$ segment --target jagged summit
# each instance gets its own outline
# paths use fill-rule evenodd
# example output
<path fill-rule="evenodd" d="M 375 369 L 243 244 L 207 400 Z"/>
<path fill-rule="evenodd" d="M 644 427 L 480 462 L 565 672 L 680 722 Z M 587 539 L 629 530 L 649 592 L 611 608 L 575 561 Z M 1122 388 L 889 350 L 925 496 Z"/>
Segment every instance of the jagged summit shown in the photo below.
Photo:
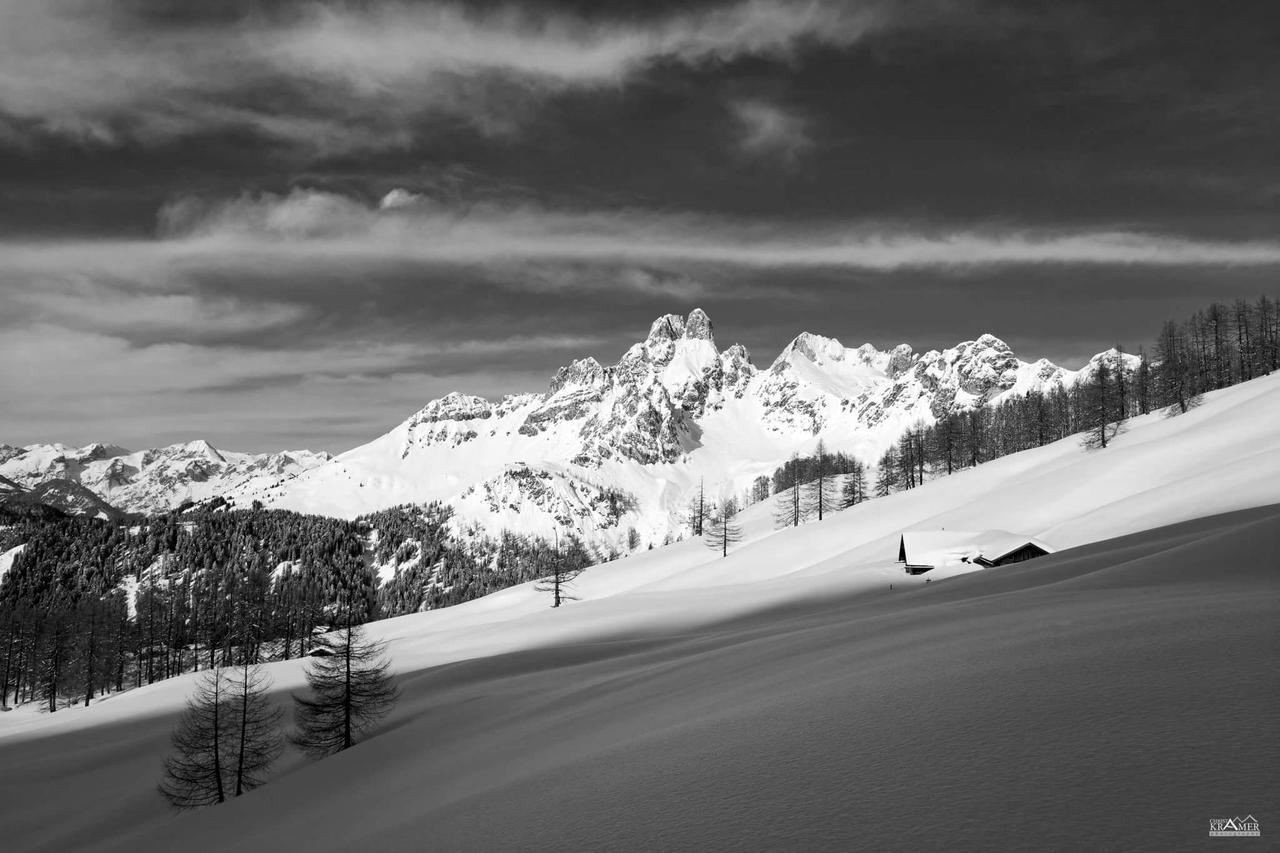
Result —
<path fill-rule="evenodd" d="M 713 341 L 711 320 L 701 308 L 694 308 L 686 318 L 676 314 L 663 315 L 652 323 L 645 343 L 661 341 L 674 341 L 683 339 Z"/>
<path fill-rule="evenodd" d="M 713 342 L 713 329 L 711 321 L 707 314 L 701 308 L 694 308 L 686 318 L 684 336 L 688 339 L 705 340 Z"/>
<path fill-rule="evenodd" d="M 211 461 L 220 463 L 226 461 L 221 452 L 206 440 L 199 439 L 193 441 L 171 446 L 162 450 L 207 458 Z"/>

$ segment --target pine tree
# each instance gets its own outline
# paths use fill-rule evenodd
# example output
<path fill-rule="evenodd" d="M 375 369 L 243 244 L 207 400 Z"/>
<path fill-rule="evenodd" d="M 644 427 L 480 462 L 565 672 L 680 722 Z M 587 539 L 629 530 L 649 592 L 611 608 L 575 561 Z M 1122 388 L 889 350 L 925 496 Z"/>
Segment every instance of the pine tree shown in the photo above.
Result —
<path fill-rule="evenodd" d="M 1118 345 L 1114 347 L 1115 355 L 1115 365 L 1113 370 L 1115 391 L 1115 409 L 1117 421 L 1125 421 L 1128 417 L 1131 392 L 1124 351 L 1122 346 Z"/>
<path fill-rule="evenodd" d="M 552 593 L 552 607 L 557 608 L 567 601 L 576 599 L 568 591 L 571 584 L 585 569 L 585 565 L 591 562 L 584 546 L 576 537 L 569 537 L 565 552 L 561 553 L 557 534 L 555 550 L 550 557 L 550 571 L 541 575 L 535 584 L 536 591 Z M 705 526 L 705 518 L 699 525 L 699 530 Z"/>
<path fill-rule="evenodd" d="M 691 499 L 688 512 L 693 535 L 701 537 L 707 516 L 708 508 L 706 498 L 704 481 L 700 479 L 697 494 Z"/>
<path fill-rule="evenodd" d="M 172 735 L 173 752 L 164 760 L 163 777 L 158 787 L 162 796 L 175 808 L 186 809 L 224 802 L 227 798 L 226 773 L 227 744 L 232 735 L 226 679 L 221 669 L 209 669 L 197 680 L 195 690 Z"/>
<path fill-rule="evenodd" d="M 803 488 L 804 513 L 810 517 L 816 515 L 818 522 L 835 507 L 834 483 L 829 471 L 830 458 L 826 451 L 824 442 L 819 440 L 815 455 L 814 478 Z"/>
<path fill-rule="evenodd" d="M 890 447 L 879 460 L 875 488 L 877 496 L 884 497 L 890 495 L 899 484 L 898 460 L 894 450 Z"/>
<path fill-rule="evenodd" d="M 704 536 L 704 542 L 709 548 L 719 551 L 723 557 L 727 557 L 727 553 L 731 545 L 737 544 L 742 538 L 742 530 L 740 525 L 732 520 L 736 510 L 731 501 L 724 501 L 717 505 L 707 521 Z"/>
<path fill-rule="evenodd" d="M 1122 423 L 1113 419 L 1115 412 L 1115 379 L 1113 369 L 1106 358 L 1100 358 L 1094 373 L 1081 390 L 1081 415 L 1084 434 L 1082 442 L 1086 447 L 1102 449 L 1106 448 L 1110 439 L 1119 432 Z"/>
<path fill-rule="evenodd" d="M 842 486 L 841 499 L 842 508 L 849 508 L 867 499 L 864 466 L 855 460 L 852 471 L 845 476 Z"/>
<path fill-rule="evenodd" d="M 267 692 L 271 682 L 262 667 L 246 658 L 244 662 L 227 675 L 229 722 L 233 743 L 234 764 L 227 769 L 231 771 L 233 796 L 237 796 L 262 784 L 263 776 L 283 749 L 283 740 L 279 729 L 283 711 L 270 702 Z"/>
<path fill-rule="evenodd" d="M 358 738 L 387 714 L 399 695 L 385 655 L 385 644 L 366 640 L 362 626 L 351 623 L 348 618 L 348 624 L 333 635 L 319 639 L 318 643 L 328 654 L 312 658 L 306 672 L 307 681 L 314 695 L 310 700 L 294 694 L 296 731 L 292 738 L 294 744 L 312 757 L 323 757 L 351 747 Z"/>
<path fill-rule="evenodd" d="M 1184 413 L 1199 402 L 1199 389 L 1196 385 L 1193 371 L 1192 354 L 1186 331 L 1174 321 L 1167 321 L 1162 328 L 1157 343 L 1157 361 L 1155 373 L 1162 404 L 1170 407 L 1170 412 L 1176 407 L 1179 412 Z"/>
<path fill-rule="evenodd" d="M 1138 414 L 1143 415 L 1150 413 L 1152 393 L 1152 384 L 1151 367 L 1144 350 L 1139 349 L 1139 362 L 1135 377 L 1135 394 L 1137 398 Z"/>
<path fill-rule="evenodd" d="M 782 470 L 786 485 L 781 489 L 777 489 L 774 515 L 776 527 L 797 526 L 806 520 L 806 514 L 802 499 L 799 454 L 793 454 L 789 464 Z M 778 478 L 775 474 L 775 488 L 778 484 Z"/>

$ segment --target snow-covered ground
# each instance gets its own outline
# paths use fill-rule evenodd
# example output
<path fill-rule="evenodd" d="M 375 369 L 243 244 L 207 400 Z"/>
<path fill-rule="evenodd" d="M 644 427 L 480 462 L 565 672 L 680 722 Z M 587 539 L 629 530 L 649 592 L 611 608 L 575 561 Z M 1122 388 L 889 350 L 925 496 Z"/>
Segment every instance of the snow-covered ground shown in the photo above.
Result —
<path fill-rule="evenodd" d="M 25 543 L 9 549 L 0 554 L 0 580 L 10 570 L 17 557 L 26 548 Z"/>
<path fill-rule="evenodd" d="M 1264 822 L 1277 800 L 1275 695 L 1279 526 L 1274 511 L 1197 521 L 1211 515 L 1280 502 L 1280 375 L 1210 394 L 1202 407 L 1177 418 L 1138 418 L 1106 451 L 1085 451 L 1074 439 L 1006 458 L 797 528 L 774 532 L 767 504 L 741 514 L 747 539 L 724 559 L 693 540 L 589 569 L 576 583 L 581 600 L 555 611 L 528 584 L 445 610 L 377 622 L 370 633 L 388 640 L 405 695 L 381 734 L 346 754 L 312 765 L 288 755 L 271 784 L 246 798 L 194 816 L 170 819 L 152 788 L 173 719 L 192 683 L 186 676 L 49 716 L 24 709 L 0 715 L 0 837 L 22 849 L 257 849 L 284 844 L 307 849 L 895 849 L 1081 846 L 1078 833 L 1094 826 L 1086 847 L 1193 849 L 1208 818 L 1249 809 Z M 1018 530 L 1065 552 L 939 584 L 957 567 L 909 579 L 895 562 L 901 530 Z M 297 661 L 270 666 L 281 693 L 302 684 Z"/>

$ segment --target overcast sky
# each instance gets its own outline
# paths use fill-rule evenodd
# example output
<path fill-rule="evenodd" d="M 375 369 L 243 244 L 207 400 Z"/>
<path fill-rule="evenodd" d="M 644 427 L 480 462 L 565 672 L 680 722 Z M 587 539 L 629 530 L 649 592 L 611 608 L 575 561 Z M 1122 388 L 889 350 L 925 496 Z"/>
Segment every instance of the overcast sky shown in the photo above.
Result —
<path fill-rule="evenodd" d="M 886 347 L 905 341 L 924 352 L 993 332 L 1029 361 L 1044 356 L 1072 367 L 1115 342 L 1134 349 L 1152 339 L 1161 321 L 1218 300 L 1280 291 L 1280 53 L 1272 3 L 977 0 L 465 3 L 133 0 L 0 0 L 0 443 L 112 441 L 135 449 L 204 437 L 230 450 L 347 449 L 381 434 L 432 398 L 456 389 L 488 396 L 542 390 L 558 365 L 587 354 L 612 363 L 662 313 L 707 309 L 721 347 L 740 340 L 763 366 L 800 330 Z"/>

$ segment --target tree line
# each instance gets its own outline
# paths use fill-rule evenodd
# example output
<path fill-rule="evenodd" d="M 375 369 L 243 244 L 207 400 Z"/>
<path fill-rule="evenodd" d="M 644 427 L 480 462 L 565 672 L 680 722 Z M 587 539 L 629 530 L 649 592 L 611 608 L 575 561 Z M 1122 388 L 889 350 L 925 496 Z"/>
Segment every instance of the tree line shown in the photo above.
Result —
<path fill-rule="evenodd" d="M 1170 320 L 1163 323 L 1150 357 L 1144 347 L 1131 356 L 1118 346 L 1100 356 L 1073 387 L 1038 390 L 1000 400 L 999 404 L 946 414 L 933 424 L 916 424 L 877 460 L 874 491 L 877 496 L 916 487 L 926 480 L 1011 454 L 1079 435 L 1088 447 L 1105 448 L 1131 417 L 1162 411 L 1177 415 L 1197 406 L 1204 393 L 1271 373 L 1280 367 L 1280 329 L 1276 301 L 1264 296 L 1252 304 L 1239 299 L 1231 307 L 1217 302 L 1181 321 Z"/>
<path fill-rule="evenodd" d="M 393 508 L 349 521 L 257 507 L 245 510 L 191 508 L 129 524 L 1 507 L 0 551 L 25 544 L 0 583 L 0 705 L 39 701 L 49 711 L 190 671 L 233 666 L 245 660 L 286 659 L 305 655 L 315 644 L 314 636 L 335 624 L 339 596 L 348 595 L 357 623 L 460 603 L 509 586 L 598 563 L 601 556 L 570 535 L 552 543 L 538 537 L 452 532 L 450 508 L 437 503 Z"/>

